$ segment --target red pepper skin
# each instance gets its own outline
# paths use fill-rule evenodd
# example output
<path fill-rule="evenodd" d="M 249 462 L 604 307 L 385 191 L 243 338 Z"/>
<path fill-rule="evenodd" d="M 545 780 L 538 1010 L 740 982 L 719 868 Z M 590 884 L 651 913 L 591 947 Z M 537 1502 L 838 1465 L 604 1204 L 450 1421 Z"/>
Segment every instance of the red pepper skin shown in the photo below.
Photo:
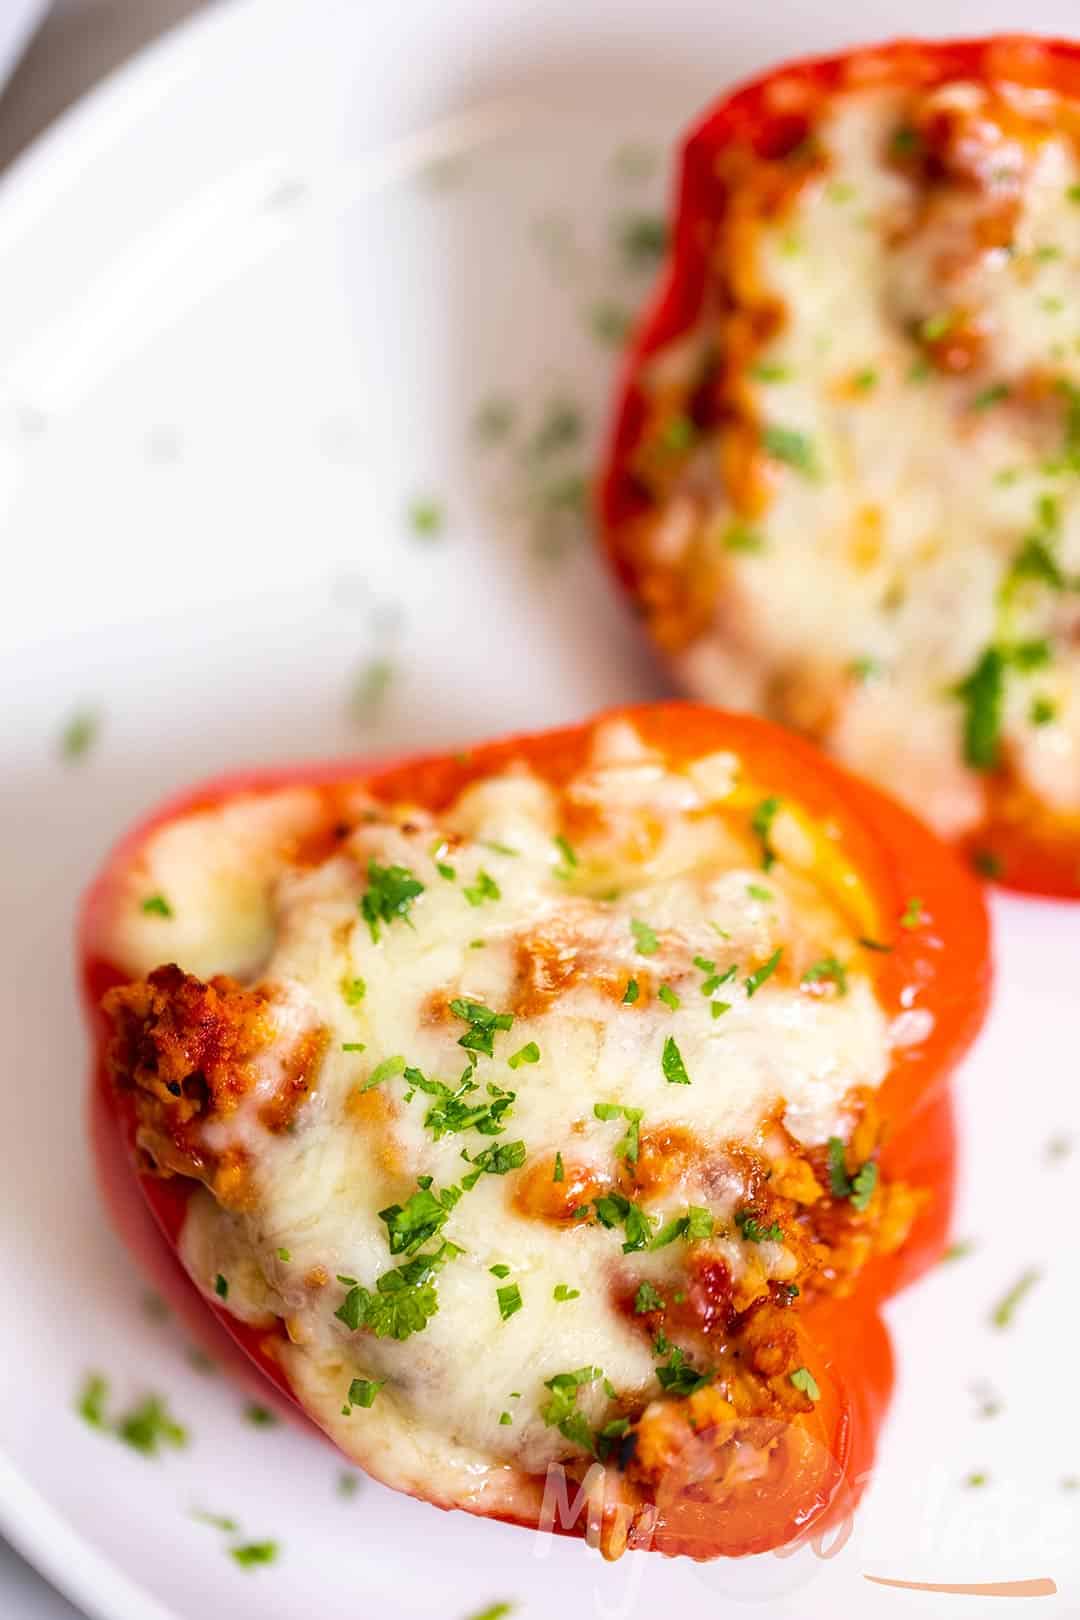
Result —
<path fill-rule="evenodd" d="M 964 867 L 913 818 L 869 786 L 853 780 L 809 745 L 759 720 L 683 703 L 620 711 L 648 742 L 689 758 L 722 747 L 737 752 L 758 779 L 841 827 L 844 847 L 877 900 L 882 917 L 897 919 L 915 895 L 923 902 L 920 927 L 890 929 L 889 950 L 874 956 L 879 996 L 888 1010 L 924 1007 L 935 1021 L 925 1052 L 902 1049 L 880 1092 L 883 1111 L 896 1127 L 880 1158 L 887 1175 L 927 1186 L 935 1194 L 900 1255 L 872 1262 L 851 1300 L 817 1302 L 803 1313 L 804 1330 L 823 1392 L 816 1420 L 829 1465 L 802 1496 L 797 1479 L 776 1509 L 752 1503 L 743 1524 L 736 1515 L 724 1534 L 681 1521 L 659 1527 L 650 1540 L 658 1551 L 703 1557 L 754 1552 L 821 1535 L 851 1513 L 865 1484 L 892 1383 L 892 1352 L 878 1311 L 882 1302 L 937 1261 L 943 1249 L 952 1197 L 956 1142 L 946 1078 L 975 1035 L 985 1010 L 990 984 L 989 934 L 982 894 Z M 411 797 L 435 810 L 455 797 L 466 782 L 520 756 L 550 780 L 562 780 L 582 763 L 584 727 L 394 764 L 353 761 L 225 776 L 166 802 L 122 840 L 86 897 L 79 933 L 85 1008 L 97 1049 L 89 1093 L 89 1127 L 96 1165 L 109 1213 L 138 1263 L 199 1345 L 258 1397 L 301 1418 L 274 1352 L 275 1334 L 250 1329 L 197 1290 L 175 1257 L 189 1194 L 188 1183 L 138 1174 L 132 1159 L 134 1117 L 107 1077 L 101 995 L 125 976 L 97 950 L 118 874 L 156 828 L 186 813 L 246 793 L 307 784 L 327 786 L 361 780 L 386 798 Z M 554 1529 L 580 1535 L 582 1527 L 555 1522 Z"/>
<path fill-rule="evenodd" d="M 693 126 L 684 140 L 674 193 L 670 253 L 656 289 L 636 327 L 624 357 L 615 392 L 615 408 L 594 496 L 599 526 L 615 576 L 634 598 L 639 593 L 635 566 L 618 540 L 624 525 L 649 505 L 632 468 L 645 426 L 646 404 L 641 379 L 650 358 L 695 327 L 706 297 L 713 226 L 725 208 L 724 186 L 718 174 L 717 156 L 736 145 L 767 159 L 786 156 L 805 139 L 824 104 L 839 92 L 880 85 L 924 90 L 955 79 L 984 83 L 1002 81 L 1080 100 L 1080 43 L 1020 34 L 939 42 L 909 39 L 789 63 L 768 71 L 724 94 Z M 978 869 L 1010 889 L 1047 898 L 1080 900 L 1080 815 L 1057 812 L 1003 777 L 989 781 L 986 818 L 960 845 Z"/>

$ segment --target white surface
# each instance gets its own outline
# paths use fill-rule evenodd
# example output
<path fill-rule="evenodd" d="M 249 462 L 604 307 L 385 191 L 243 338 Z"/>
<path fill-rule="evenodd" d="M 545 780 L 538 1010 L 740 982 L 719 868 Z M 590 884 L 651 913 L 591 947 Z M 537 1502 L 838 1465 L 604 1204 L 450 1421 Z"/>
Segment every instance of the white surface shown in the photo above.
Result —
<path fill-rule="evenodd" d="M 850 1539 L 835 1556 L 700 1567 L 636 1557 L 610 1569 L 582 1548 L 432 1510 L 365 1483 L 352 1501 L 335 1495 L 336 1457 L 307 1434 L 247 1427 L 238 1395 L 190 1367 L 174 1329 L 145 1315 L 139 1280 L 100 1216 L 82 1141 L 84 1043 L 73 995 L 69 937 L 76 897 L 117 830 L 172 787 L 231 764 L 453 740 L 566 717 L 656 689 L 646 658 L 587 546 L 538 555 L 525 520 L 526 465 L 512 449 L 479 449 L 468 431 L 475 404 L 495 389 L 512 396 L 531 431 L 554 393 L 576 399 L 595 431 L 610 384 L 611 355 L 589 335 L 582 309 L 605 295 L 633 303 L 647 282 L 618 267 L 611 222 L 662 183 L 618 181 L 609 159 L 626 139 L 665 139 L 724 81 L 774 57 L 895 28 L 892 4 L 724 9 L 716 4 L 492 0 L 371 7 L 337 0 L 255 1 L 210 14 L 94 95 L 0 187 L 0 523 L 7 567 L 0 601 L 2 990 L 9 1054 L 0 1091 L 0 1267 L 0 1526 L 92 1615 L 125 1620 L 460 1617 L 504 1597 L 524 1616 L 679 1613 L 692 1620 L 745 1603 L 770 1619 L 1000 1613 L 1000 1601 L 893 1592 L 865 1583 L 865 1572 L 927 1582 L 1055 1578 L 1038 1614 L 1075 1613 L 1078 1494 L 1060 1488 L 1080 1464 L 1070 1353 L 1075 1315 L 1074 1160 L 1045 1157 L 1051 1136 L 1079 1129 L 1073 1022 L 1078 914 L 1009 900 L 996 906 L 1003 982 L 992 1025 L 963 1078 L 967 1167 L 957 1229 L 979 1241 L 974 1255 L 935 1274 L 893 1309 L 901 1379 L 877 1477 Z M 109 1374 L 117 1402 L 160 1388 L 192 1431 L 191 1447 L 152 1464 L 79 1423 L 71 1401 L 89 1367 Z M 276 1567 L 242 1573 L 195 1508 L 234 1515 L 250 1537 L 281 1539 Z M 345 702 L 356 668 L 385 655 L 398 671 L 380 715 L 359 726 Z M 74 708 L 101 705 L 101 739 L 77 764 L 60 758 L 57 737 Z M 987 1327 L 989 1308 L 1028 1264 L 1046 1271 L 1007 1334 Z M 406 505 L 430 491 L 446 505 L 445 533 L 426 544 L 408 532 Z M 915 0 L 903 20 L 937 33 L 964 26 L 968 7 Z M 985 1378 L 1002 1393 L 1003 1412 L 982 1420 L 971 1385 Z M 1071 6 L 1029 5 L 1027 23 L 1067 27 Z M 998 0 L 979 9 L 983 28 L 1017 21 Z M 590 446 L 567 451 L 558 470 L 584 470 Z M 431 173 L 430 158 L 457 151 L 468 161 Z M 987 1487 L 965 1489 L 968 1471 L 986 1470 Z"/>

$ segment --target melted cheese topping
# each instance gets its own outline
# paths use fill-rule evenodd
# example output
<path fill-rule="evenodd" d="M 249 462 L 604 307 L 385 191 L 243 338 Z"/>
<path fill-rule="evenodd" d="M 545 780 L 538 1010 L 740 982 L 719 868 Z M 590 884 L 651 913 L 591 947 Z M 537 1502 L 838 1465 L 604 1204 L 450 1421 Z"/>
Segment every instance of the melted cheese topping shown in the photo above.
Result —
<path fill-rule="evenodd" d="M 840 94 L 815 124 L 804 170 L 796 152 L 785 206 L 756 214 L 753 229 L 729 238 L 728 286 L 737 306 L 773 313 L 734 390 L 764 457 L 750 478 L 739 473 L 735 428 L 720 453 L 707 425 L 650 521 L 644 547 L 651 569 L 666 570 L 711 604 L 682 632 L 653 617 L 689 688 L 714 701 L 754 708 L 803 728 L 911 805 L 947 836 L 966 835 L 987 815 L 987 769 L 1000 762 L 1023 789 L 1062 816 L 1080 813 L 1080 442 L 1075 390 L 1080 386 L 1080 171 L 1073 108 L 1039 91 L 956 82 L 922 93 L 888 89 Z M 981 689 L 981 714 L 996 734 L 989 749 L 964 736 L 976 695 L 961 692 L 992 647 L 1001 653 L 1001 671 Z M 655 362 L 650 387 L 664 392 L 674 364 L 686 372 L 714 330 L 711 314 L 693 342 Z M 755 173 L 735 184 L 745 203 Z"/>
<path fill-rule="evenodd" d="M 314 865 L 289 859 L 318 818 L 314 789 L 250 798 L 185 818 L 154 833 L 119 882 L 103 950 L 132 974 L 166 957 L 203 974 L 231 970 L 268 993 L 274 1037 L 253 1063 L 246 1093 L 205 1127 L 204 1150 L 249 1166 L 246 1191 L 228 1207 L 204 1187 L 190 1200 L 181 1257 L 209 1297 L 227 1280 L 227 1308 L 251 1323 L 285 1319 L 290 1339 L 280 1353 L 296 1393 L 346 1453 L 390 1483 L 445 1502 L 534 1516 L 544 1468 L 580 1449 L 544 1417 L 551 1377 L 584 1366 L 601 1367 L 623 1410 L 640 1410 L 657 1392 L 654 1346 L 628 1303 L 643 1280 L 674 1289 L 683 1275 L 686 1240 L 623 1252 L 631 1228 L 547 1209 L 581 1185 L 584 1201 L 625 1186 L 628 1114 L 597 1118 L 596 1104 L 639 1111 L 641 1191 L 629 1190 L 655 1230 L 697 1206 L 716 1222 L 711 1248 L 747 1299 L 797 1271 L 790 1238 L 748 1239 L 737 1214 L 755 1194 L 743 1148 L 762 1160 L 852 1135 L 855 1097 L 883 1080 L 893 1037 L 854 937 L 861 929 L 815 880 L 812 840 L 796 814 L 781 806 L 767 829 L 776 864 L 763 873 L 761 836 L 750 829 L 757 798 L 731 755 L 714 755 L 677 771 L 647 752 L 627 724 L 599 732 L 593 763 L 559 792 L 520 767 L 470 786 L 442 815 L 355 799 L 352 831 Z M 424 1189 L 461 1188 L 483 1152 L 521 1143 L 508 1173 L 481 1172 L 462 1190 L 424 1254 L 454 1245 L 433 1277 L 438 1309 L 407 1339 L 351 1330 L 338 1314 L 354 1285 L 374 1295 L 378 1279 L 411 1258 L 390 1253 L 385 1210 Z M 327 1033 L 316 1083 L 285 1129 L 267 1127 L 265 1109 L 297 1044 L 317 1029 Z M 481 1107 L 513 1094 L 496 1134 L 436 1128 L 433 1078 Z M 394 867 L 423 885 L 398 915 L 364 918 L 375 874 Z M 513 1017 L 471 1051 L 460 1002 Z M 611 1415 L 611 1397 L 597 1381 L 580 1390 L 576 1407 L 593 1423 Z M 354 1378 L 383 1384 L 370 1408 L 349 1405 Z M 167 897 L 171 920 L 141 910 L 147 891 Z M 522 1306 L 504 1319 L 497 1290 L 517 1286 Z M 670 1064 L 673 1042 L 688 1084 Z"/>

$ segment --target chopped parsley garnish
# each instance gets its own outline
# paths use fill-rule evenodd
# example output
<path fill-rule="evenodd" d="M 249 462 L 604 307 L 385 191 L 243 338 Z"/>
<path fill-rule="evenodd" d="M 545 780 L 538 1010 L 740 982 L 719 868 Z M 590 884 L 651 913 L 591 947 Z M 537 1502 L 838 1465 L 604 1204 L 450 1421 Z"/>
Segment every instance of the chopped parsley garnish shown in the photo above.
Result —
<path fill-rule="evenodd" d="M 425 1128 L 432 1130 L 437 1141 L 448 1134 L 474 1129 L 485 1135 L 496 1135 L 506 1128 L 504 1119 L 516 1098 L 516 1094 L 489 1082 L 486 1089 L 489 1101 L 477 1100 L 478 1086 L 472 1078 L 473 1070 L 467 1069 L 456 1089 L 439 1080 L 427 1078 L 418 1068 L 410 1066 L 403 1069 L 404 1078 L 411 1089 L 406 1093 L 406 1101 L 410 1101 L 416 1089 L 435 1098 L 424 1119 Z"/>
<path fill-rule="evenodd" d="M 510 1273 L 510 1267 L 504 1263 L 497 1263 L 488 1268 L 490 1273 L 500 1279 L 505 1279 Z"/>
<path fill-rule="evenodd" d="M 366 981 L 361 977 L 343 977 L 340 986 L 343 997 L 347 1005 L 352 1006 L 358 1005 L 364 998 L 366 991 Z"/>
<path fill-rule="evenodd" d="M 999 648 L 990 645 L 982 654 L 969 675 L 954 688 L 955 695 L 964 703 L 966 710 L 963 739 L 965 761 L 975 769 L 985 771 L 994 769 L 998 762 L 1000 732 L 1003 718 L 1005 687 L 1005 660 Z"/>
<path fill-rule="evenodd" d="M 554 454 L 577 445 L 581 439 L 584 426 L 581 411 L 574 403 L 556 398 L 547 405 L 544 416 L 528 447 L 528 458 L 535 461 L 544 461 Z"/>
<path fill-rule="evenodd" d="M 821 475 L 812 441 L 804 434 L 796 430 L 777 424 L 767 424 L 762 428 L 761 439 L 763 447 L 770 456 L 790 466 L 805 478 L 817 481 Z"/>
<path fill-rule="evenodd" d="M 678 995 L 669 985 L 665 983 L 660 986 L 657 993 L 660 1000 L 673 1011 L 677 1010 L 681 1006 L 681 1001 Z"/>
<path fill-rule="evenodd" d="M 923 139 L 921 134 L 915 127 L 904 125 L 894 130 L 890 139 L 889 148 L 892 155 L 899 158 L 909 157 L 917 155 L 923 150 Z"/>
<path fill-rule="evenodd" d="M 659 949 L 659 940 L 654 930 L 649 924 L 637 919 L 631 919 L 630 926 L 637 952 L 644 956 L 650 956 L 656 954 Z"/>
<path fill-rule="evenodd" d="M 503 1175 L 522 1166 L 528 1156 L 524 1141 L 518 1141 L 496 1144 L 483 1150 L 471 1160 L 466 1150 L 462 1150 L 462 1155 L 473 1167 L 462 1179 L 462 1187 L 470 1191 L 484 1174 Z"/>
<path fill-rule="evenodd" d="M 508 1066 L 515 1070 L 523 1064 L 534 1064 L 540 1061 L 541 1054 L 538 1044 L 534 1041 L 530 1041 L 507 1059 Z"/>
<path fill-rule="evenodd" d="M 371 658 L 360 668 L 353 682 L 348 702 L 349 710 L 354 720 L 363 725 L 373 721 L 380 711 L 392 685 L 395 673 L 393 664 L 387 658 Z"/>
<path fill-rule="evenodd" d="M 443 859 L 448 852 L 448 846 L 445 840 L 440 838 L 435 841 L 429 852 L 438 874 L 446 881 L 456 881 L 456 869 Z"/>
<path fill-rule="evenodd" d="M 407 1068 L 406 1058 L 399 1054 L 389 1056 L 383 1060 L 374 1068 L 361 1088 L 362 1093 L 372 1089 L 388 1079 L 404 1073 Z"/>
<path fill-rule="evenodd" d="M 561 877 L 568 877 L 573 869 L 579 867 L 579 858 L 571 845 L 563 835 L 559 834 L 555 837 L 554 842 L 562 858 L 564 865 L 556 874 Z"/>
<path fill-rule="evenodd" d="M 640 993 L 638 981 L 634 977 L 628 980 L 622 1000 L 623 1004 L 631 1005 L 637 1002 Z"/>
<path fill-rule="evenodd" d="M 385 1381 L 375 1381 L 363 1378 L 356 1378 L 351 1381 L 349 1388 L 346 1405 L 342 1415 L 348 1415 L 352 1408 L 357 1407 L 367 1409 L 372 1407 L 377 1396 Z"/>
<path fill-rule="evenodd" d="M 108 1383 L 100 1373 L 88 1377 L 77 1400 L 76 1409 L 80 1417 L 92 1427 L 110 1431 L 121 1441 L 145 1456 L 156 1458 L 165 1444 L 180 1449 L 187 1444 L 188 1432 L 172 1418 L 164 1398 L 156 1395 L 148 1395 L 129 1412 L 112 1421 L 107 1415 Z"/>
<path fill-rule="evenodd" d="M 982 412 L 991 408 L 1009 397 L 1010 390 L 1007 384 L 999 383 L 984 388 L 977 393 L 972 402 L 972 407 L 975 411 Z"/>
<path fill-rule="evenodd" d="M 561 1152 L 556 1151 L 553 1174 L 552 1178 L 554 1183 L 561 1183 L 565 1181 L 565 1171 Z"/>
<path fill-rule="evenodd" d="M 747 885 L 746 891 L 749 898 L 756 900 L 762 903 L 771 903 L 774 899 L 773 892 L 756 883 L 752 883 Z"/>
<path fill-rule="evenodd" d="M 540 1415 L 547 1426 L 556 1427 L 563 1436 L 591 1453 L 595 1451 L 595 1445 L 590 1428 L 583 1414 L 576 1409 L 579 1388 L 603 1378 L 602 1368 L 587 1366 L 573 1371 L 557 1374 L 545 1382 L 545 1388 L 550 1391 L 550 1399 L 542 1406 Z"/>
<path fill-rule="evenodd" d="M 251 1402 L 244 1409 L 244 1419 L 254 1427 L 275 1427 L 278 1421 L 276 1414 L 269 1408 L 259 1403 Z"/>
<path fill-rule="evenodd" d="M 229 1292 L 229 1284 L 224 1275 L 220 1273 L 216 1275 L 214 1286 L 214 1291 L 217 1296 L 223 1300 L 227 1300 Z"/>
<path fill-rule="evenodd" d="M 814 1402 L 820 1399 L 820 1389 L 811 1372 L 804 1366 L 800 1366 L 792 1371 L 789 1375 L 790 1382 L 798 1390 L 806 1395 Z"/>
<path fill-rule="evenodd" d="M 716 1020 L 731 1008 L 731 1003 L 720 1001 L 713 1001 L 710 1005 L 711 1016 Z"/>
<path fill-rule="evenodd" d="M 776 853 L 771 844 L 770 839 L 772 824 L 781 806 L 780 797 L 772 796 L 760 802 L 753 812 L 750 828 L 761 845 L 763 870 L 769 871 L 776 861 Z"/>
<path fill-rule="evenodd" d="M 678 1346 L 671 1346 L 668 1361 L 655 1369 L 657 1378 L 662 1388 L 671 1395 L 685 1397 L 694 1393 L 711 1382 L 713 1376 L 711 1372 L 699 1372 Z"/>
<path fill-rule="evenodd" d="M 522 1309 L 523 1303 L 519 1287 L 515 1282 L 496 1289 L 496 1294 L 500 1316 L 505 1321 Z"/>
<path fill-rule="evenodd" d="M 924 905 L 922 900 L 917 897 L 910 897 L 906 903 L 904 911 L 899 920 L 900 926 L 908 930 L 912 930 L 921 926 L 923 921 Z"/>
<path fill-rule="evenodd" d="M 143 898 L 140 909 L 144 914 L 159 916 L 170 920 L 174 915 L 173 909 L 165 897 L 159 893 Z"/>
<path fill-rule="evenodd" d="M 782 1228 L 775 1222 L 766 1227 L 761 1225 L 753 1211 L 737 1210 L 734 1217 L 736 1225 L 743 1240 L 757 1244 L 768 1241 L 781 1242 L 784 1236 Z"/>
<path fill-rule="evenodd" d="M 744 986 L 748 997 L 752 997 L 775 971 L 782 957 L 783 947 L 778 947 L 769 959 L 744 980 Z"/>
<path fill-rule="evenodd" d="M 335 1315 L 353 1333 L 363 1326 L 379 1338 L 390 1337 L 401 1342 L 424 1328 L 438 1309 L 437 1293 L 431 1279 L 444 1264 L 463 1252 L 455 1244 L 444 1241 L 437 1250 L 416 1256 L 402 1266 L 381 1274 L 376 1280 L 375 1293 L 353 1282 Z"/>
<path fill-rule="evenodd" d="M 830 1188 L 834 1197 L 849 1200 L 854 1208 L 862 1213 L 866 1208 L 877 1184 L 878 1166 L 871 1160 L 865 1161 L 852 1178 L 847 1173 L 845 1145 L 840 1137 L 831 1136 L 827 1142 Z"/>
<path fill-rule="evenodd" d="M 225 1534 L 237 1534 L 240 1528 L 238 1521 L 229 1516 L 194 1510 L 191 1515 L 193 1520 L 218 1530 Z"/>
<path fill-rule="evenodd" d="M 103 1428 L 106 1420 L 105 1410 L 108 1397 L 108 1382 L 101 1374 L 92 1374 L 87 1379 L 77 1400 L 76 1409 L 80 1417 L 92 1427 Z"/>
<path fill-rule="evenodd" d="M 371 856 L 368 865 L 368 889 L 359 902 L 361 913 L 368 925 L 373 943 L 379 941 L 381 923 L 389 924 L 398 918 L 411 924 L 409 913 L 416 898 L 424 892 L 424 886 L 409 869 L 398 865 L 382 866 Z"/>
<path fill-rule="evenodd" d="M 437 1196 L 429 1186 L 420 1185 L 415 1193 L 410 1196 L 405 1205 L 394 1204 L 379 1211 L 379 1218 L 387 1225 L 389 1250 L 393 1255 L 413 1253 L 439 1232 L 461 1195 L 457 1187 L 447 1187 Z"/>
<path fill-rule="evenodd" d="M 854 388 L 859 392 L 870 392 L 875 388 L 879 380 L 879 373 L 873 368 L 865 368 L 855 373 L 852 379 Z"/>
<path fill-rule="evenodd" d="M 941 1257 L 941 1263 L 949 1263 L 966 1257 L 974 1251 L 975 1245 L 972 1240 L 957 1240 L 946 1248 Z"/>
<path fill-rule="evenodd" d="M 623 1117 L 628 1123 L 628 1129 L 615 1145 L 614 1153 L 617 1158 L 625 1158 L 629 1164 L 636 1164 L 638 1158 L 640 1123 L 643 1116 L 643 1109 L 602 1102 L 594 1105 L 594 1116 L 599 1120 L 608 1121 Z"/>
<path fill-rule="evenodd" d="M 288 1248 L 280 1247 L 276 1251 L 278 1260 L 284 1263 L 290 1263 L 292 1257 L 291 1252 Z"/>
<path fill-rule="evenodd" d="M 469 1025 L 468 1030 L 459 1039 L 457 1044 L 469 1051 L 481 1053 L 490 1057 L 494 1055 L 494 1037 L 498 1031 L 509 1031 L 515 1019 L 513 1013 L 497 1013 L 480 1003 L 456 997 L 450 1004 L 452 1014 Z"/>
<path fill-rule="evenodd" d="M 241 1568 L 249 1569 L 274 1563 L 279 1555 L 279 1544 L 275 1541 L 265 1541 L 248 1543 L 230 1548 L 230 1555 Z"/>
<path fill-rule="evenodd" d="M 972 862 L 975 869 L 981 876 L 989 880 L 1000 878 L 1003 872 L 1004 864 L 1000 856 L 992 850 L 986 849 L 976 849 L 972 855 Z"/>
<path fill-rule="evenodd" d="M 165 1399 L 151 1394 L 115 1423 L 115 1433 L 120 1440 L 145 1456 L 156 1457 L 165 1444 L 180 1449 L 187 1444 L 188 1437 L 186 1429 L 177 1423 L 170 1414 Z"/>
<path fill-rule="evenodd" d="M 510 1412 L 505 1410 L 499 1414 L 499 1425 L 505 1426 L 512 1425 L 513 1420 Z"/>
<path fill-rule="evenodd" d="M 1041 1278 L 1041 1272 L 1034 1267 L 1025 1271 L 994 1308 L 991 1314 L 991 1322 L 995 1327 L 1003 1329 L 1011 1325 L 1016 1312 L 1025 1297 Z"/>
<path fill-rule="evenodd" d="M 588 325 L 593 334 L 600 342 L 616 346 L 622 343 L 628 334 L 632 324 L 632 316 L 624 306 L 612 300 L 604 299 L 596 302 L 590 306 L 587 312 Z"/>
<path fill-rule="evenodd" d="M 358 1053 L 366 1050 L 366 1043 L 360 1042 L 344 1042 L 341 1046 L 342 1051 L 348 1053 Z"/>
<path fill-rule="evenodd" d="M 512 402 L 500 396 L 493 396 L 478 406 L 473 421 L 473 433 L 480 442 L 486 445 L 493 445 L 506 439 L 512 430 L 514 422 L 515 412 Z"/>
<path fill-rule="evenodd" d="M 656 214 L 633 213 L 624 216 L 616 222 L 616 240 L 619 251 L 627 267 L 633 270 L 651 270 L 662 260 L 667 246 L 667 226 L 663 216 Z"/>
<path fill-rule="evenodd" d="M 891 944 L 873 939 L 867 936 L 860 936 L 857 943 L 862 947 L 871 951 L 881 953 L 889 953 L 895 948 Z"/>
<path fill-rule="evenodd" d="M 803 986 L 823 982 L 830 982 L 834 984 L 839 995 L 846 995 L 848 990 L 847 971 L 844 965 L 833 955 L 813 963 L 804 974 L 802 980 Z"/>
<path fill-rule="evenodd" d="M 683 1215 L 674 1217 L 664 1224 L 651 1240 L 649 1248 L 656 1250 L 666 1247 L 679 1238 L 685 1238 L 688 1242 L 699 1241 L 710 1237 L 713 1233 L 715 1225 L 714 1217 L 708 1209 L 696 1206 L 689 1206 Z"/>
<path fill-rule="evenodd" d="M 766 382 L 782 382 L 790 379 L 791 372 L 788 366 L 776 362 L 766 361 L 761 361 L 756 363 L 750 368 L 752 377 L 757 381 Z"/>
<path fill-rule="evenodd" d="M 492 1604 L 483 1609 L 467 1617 L 467 1620 L 505 1620 L 513 1611 L 513 1606 L 510 1602 L 501 1601 Z"/>
<path fill-rule="evenodd" d="M 61 733 L 59 745 L 61 755 L 66 761 L 74 762 L 83 758 L 90 750 L 97 739 L 100 729 L 100 716 L 96 711 L 85 709 L 73 714 L 65 725 Z"/>
<path fill-rule="evenodd" d="M 580 1290 L 572 1288 L 564 1283 L 560 1283 L 555 1286 L 553 1293 L 554 1300 L 558 1302 L 568 1302 L 580 1297 Z"/>
<path fill-rule="evenodd" d="M 751 554 L 759 553 L 765 549 L 765 539 L 761 532 L 741 522 L 734 522 L 724 532 L 721 543 L 726 550 L 736 553 Z"/>
<path fill-rule="evenodd" d="M 647 1214 L 621 1194 L 613 1192 L 596 1199 L 593 1205 L 597 1218 L 606 1229 L 613 1229 L 622 1225 L 626 1234 L 622 1247 L 624 1253 L 634 1252 L 648 1246 L 651 1233 L 651 1223 Z"/>
<path fill-rule="evenodd" d="M 337 1487 L 337 1494 L 343 1498 L 351 1498 L 358 1492 L 360 1483 L 358 1475 L 343 1470 L 338 1476 Z"/>
<path fill-rule="evenodd" d="M 1038 695 L 1032 700 L 1028 713 L 1028 717 L 1031 724 L 1037 727 L 1041 727 L 1053 722 L 1057 715 L 1057 707 L 1053 700 L 1043 695 Z"/>
<path fill-rule="evenodd" d="M 636 1314 L 643 1314 L 666 1309 L 665 1302 L 660 1294 L 651 1283 L 644 1281 L 639 1286 L 636 1293 L 634 1303 L 634 1310 Z"/>
<path fill-rule="evenodd" d="M 410 527 L 414 535 L 426 539 L 434 538 L 442 532 L 445 524 L 445 511 L 440 503 L 430 498 L 424 497 L 412 500 L 408 509 L 408 518 Z"/>
<path fill-rule="evenodd" d="M 852 660 L 847 667 L 847 671 L 853 679 L 866 683 L 876 678 L 881 672 L 881 665 L 879 660 L 869 655 L 865 655 Z"/>
<path fill-rule="evenodd" d="M 662 1056 L 662 1070 L 667 1083 L 687 1085 L 691 1083 L 682 1055 L 674 1037 L 669 1036 L 665 1039 Z"/>
<path fill-rule="evenodd" d="M 497 883 L 486 870 L 481 868 L 478 872 L 475 883 L 464 888 L 463 892 L 467 901 L 471 906 L 476 907 L 487 901 L 498 901 L 501 897 L 501 891 Z"/>

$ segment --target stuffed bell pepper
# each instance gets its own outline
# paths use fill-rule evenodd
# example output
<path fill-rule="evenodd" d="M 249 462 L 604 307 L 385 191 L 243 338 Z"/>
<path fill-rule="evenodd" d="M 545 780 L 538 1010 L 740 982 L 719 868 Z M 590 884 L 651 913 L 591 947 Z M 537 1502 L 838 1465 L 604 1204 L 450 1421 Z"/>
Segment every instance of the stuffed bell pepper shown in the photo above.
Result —
<path fill-rule="evenodd" d="M 185 1313 L 213 1314 L 250 1358 L 348 1457 L 386 1483 L 446 1508 L 591 1536 L 610 1557 L 632 1547 L 702 1558 L 766 1551 L 821 1529 L 851 1508 L 870 1461 L 892 1374 L 880 1302 L 939 1255 L 949 1211 L 954 1139 L 945 1079 L 978 1030 L 988 990 L 987 928 L 979 889 L 962 864 L 911 816 L 789 734 L 754 718 L 675 703 L 621 711 L 572 728 L 388 766 L 348 764 L 222 780 L 168 806 L 121 843 L 87 900 L 83 924 L 84 981 L 99 1052 L 92 1092 L 98 1162 L 119 1224 Z"/>
<path fill-rule="evenodd" d="M 686 690 L 709 701 L 758 712 L 798 729 L 911 806 L 987 874 L 1032 892 L 1080 896 L 1080 139 L 1080 45 L 1051 40 L 1008 38 L 944 44 L 908 42 L 782 67 L 720 101 L 691 132 L 683 151 L 669 266 L 630 351 L 601 498 L 608 550 L 655 640 Z"/>

